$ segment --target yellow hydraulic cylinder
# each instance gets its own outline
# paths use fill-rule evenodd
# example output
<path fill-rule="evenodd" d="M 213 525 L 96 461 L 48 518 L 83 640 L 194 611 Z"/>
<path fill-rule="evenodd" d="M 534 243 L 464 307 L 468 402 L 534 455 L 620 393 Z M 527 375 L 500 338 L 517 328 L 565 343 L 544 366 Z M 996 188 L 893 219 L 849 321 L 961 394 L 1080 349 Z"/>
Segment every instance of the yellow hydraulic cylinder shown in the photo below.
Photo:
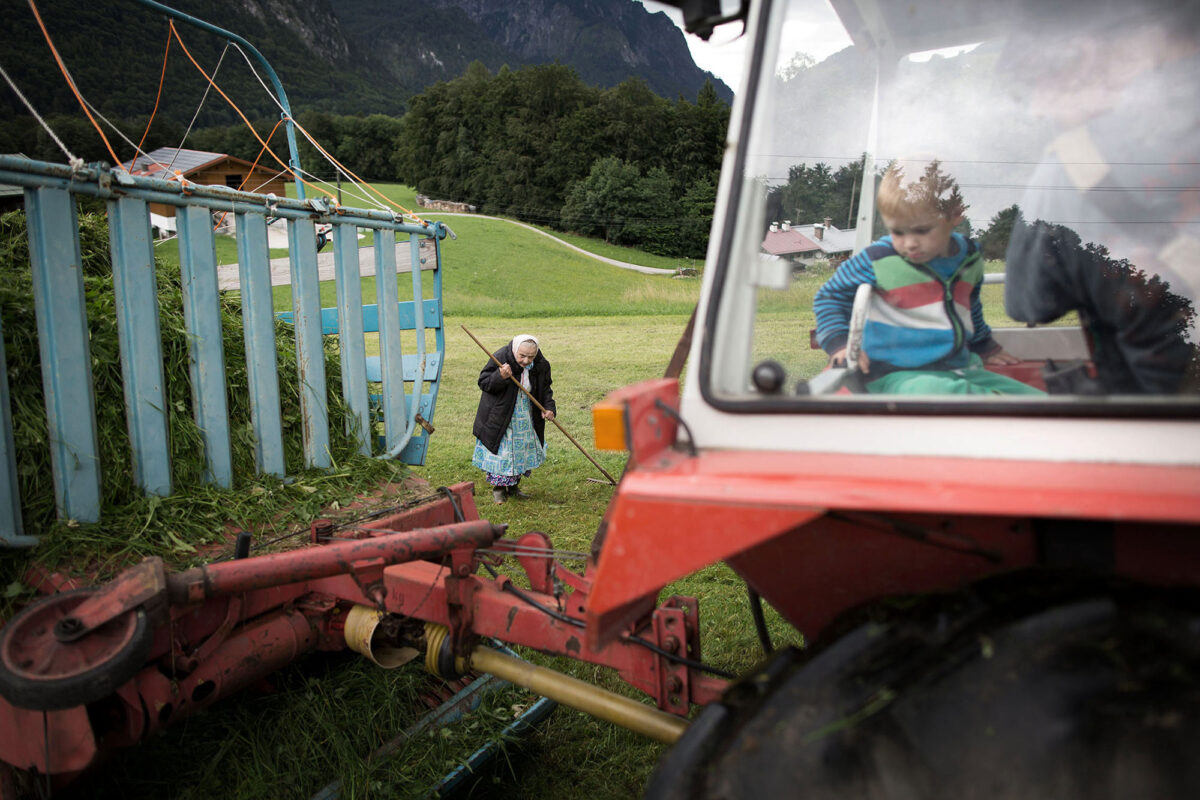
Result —
<path fill-rule="evenodd" d="M 676 742 L 688 725 L 686 720 L 556 671 L 541 667 L 483 646 L 476 646 L 469 656 L 469 668 L 488 673 L 563 704 L 668 744 Z M 458 670 L 465 672 L 468 666 L 460 656 L 457 660 Z"/>

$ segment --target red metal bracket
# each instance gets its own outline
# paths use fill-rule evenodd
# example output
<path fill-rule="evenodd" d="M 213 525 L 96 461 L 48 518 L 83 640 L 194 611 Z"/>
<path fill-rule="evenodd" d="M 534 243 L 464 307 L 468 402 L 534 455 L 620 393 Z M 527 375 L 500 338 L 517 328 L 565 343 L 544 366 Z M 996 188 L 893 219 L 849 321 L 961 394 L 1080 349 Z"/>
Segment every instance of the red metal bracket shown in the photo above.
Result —
<path fill-rule="evenodd" d="M 126 570 L 110 583 L 103 585 L 90 597 L 74 609 L 70 615 L 59 620 L 55 625 L 54 634 L 56 639 L 61 642 L 77 641 L 89 633 L 121 615 L 141 606 L 145 606 L 148 613 L 165 611 L 166 575 L 162 559 L 152 556 L 136 566 Z"/>
<path fill-rule="evenodd" d="M 191 672 L 226 640 L 236 624 L 242 619 L 243 596 L 238 595 L 229 597 L 227 602 L 226 613 L 219 627 L 190 655 L 184 653 L 178 642 L 172 642 L 172 661 L 180 671 L 186 674 Z"/>
<path fill-rule="evenodd" d="M 386 589 L 383 583 L 383 569 L 389 562 L 381 556 L 352 562 L 350 566 L 350 575 L 366 597 L 370 598 L 379 610 L 386 610 L 385 605 Z"/>
<path fill-rule="evenodd" d="M 683 715 L 688 714 L 690 692 L 688 667 L 659 654 L 656 663 L 659 693 L 659 707 L 671 713 Z M 688 621 L 684 608 L 663 606 L 654 611 L 652 618 L 655 643 L 663 650 L 677 656 L 688 657 Z"/>
<path fill-rule="evenodd" d="M 478 584 L 472 577 L 478 566 L 478 558 L 474 548 L 458 548 L 450 552 L 451 560 L 450 574 L 444 580 L 451 643 L 455 654 L 463 656 L 468 655 L 474 640 L 473 626 L 474 616 L 473 597 Z"/>
<path fill-rule="evenodd" d="M 533 531 L 523 535 L 515 540 L 497 540 L 490 549 L 511 551 L 528 576 L 532 590 L 545 594 L 554 594 L 554 585 L 555 563 L 552 557 L 552 543 L 545 533 Z M 529 553 L 533 550 L 544 550 L 546 555 L 534 555 Z"/>

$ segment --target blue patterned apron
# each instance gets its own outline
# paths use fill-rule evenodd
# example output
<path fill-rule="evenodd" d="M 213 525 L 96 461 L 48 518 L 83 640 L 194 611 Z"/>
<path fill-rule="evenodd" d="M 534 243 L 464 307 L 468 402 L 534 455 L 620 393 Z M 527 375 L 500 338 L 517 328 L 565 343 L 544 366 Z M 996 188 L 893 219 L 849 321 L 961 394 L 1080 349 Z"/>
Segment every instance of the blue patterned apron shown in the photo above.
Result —
<path fill-rule="evenodd" d="M 524 393 L 520 393 L 511 419 L 496 453 L 491 452 L 477 439 L 472 461 L 473 465 L 487 473 L 487 480 L 490 485 L 499 487 L 516 485 L 522 476 L 528 476 L 531 471 L 544 463 L 546 454 L 545 445 L 540 442 L 533 427 L 531 417 L 531 403 Z"/>

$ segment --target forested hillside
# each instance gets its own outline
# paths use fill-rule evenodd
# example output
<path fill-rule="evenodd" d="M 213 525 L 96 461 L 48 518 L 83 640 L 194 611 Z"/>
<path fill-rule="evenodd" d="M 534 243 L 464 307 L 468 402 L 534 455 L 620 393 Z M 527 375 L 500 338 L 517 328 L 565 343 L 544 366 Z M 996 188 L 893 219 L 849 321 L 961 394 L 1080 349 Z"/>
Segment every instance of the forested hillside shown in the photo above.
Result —
<path fill-rule="evenodd" d="M 477 0 L 174 0 L 175 7 L 239 33 L 265 55 L 279 75 L 298 123 L 351 172 L 368 180 L 404 181 L 437 198 L 467 201 L 482 210 L 594 236 L 666 255 L 701 257 L 705 250 L 728 115 L 728 88 L 694 66 L 681 32 L 662 13 L 652 14 L 634 0 L 517 0 L 501 3 Z M 132 0 L 87 4 L 79 0 L 35 3 L 42 25 L 28 3 L 1 0 L 0 35 L 6 44 L 0 63 L 71 153 L 89 162 L 127 160 L 140 142 L 143 151 L 175 146 L 225 153 L 278 170 L 288 158 L 279 107 L 263 85 L 266 75 L 251 51 L 179 21 L 172 32 L 165 19 Z M 60 163 L 66 156 L 9 89 L 0 93 L 0 150 Z M 47 47 L 43 24 L 113 149 L 99 136 Z M 299 134 L 300 164 L 317 179 L 335 180 L 334 168 Z"/>
<path fill-rule="evenodd" d="M 556 62 L 574 67 L 587 84 L 610 88 L 631 77 L 642 77 L 659 96 L 693 98 L 711 76 L 694 65 L 682 34 L 663 13 L 652 14 L 634 0 L 508 0 L 499 3 L 446 0 L 171 0 L 167 5 L 243 37 L 264 55 L 278 74 L 295 112 L 312 110 L 355 115 L 404 113 L 408 98 L 436 82 L 457 78 L 473 60 L 493 70 Z M 278 110 L 236 48 L 228 47 L 225 38 L 182 22 L 176 23 L 188 53 L 176 39 L 168 49 L 168 18 L 133 0 L 35 0 L 37 11 L 82 94 L 104 115 L 119 121 L 147 115 L 156 108 L 159 119 L 186 127 L 194 116 L 197 129 L 238 122 L 237 114 L 214 94 L 198 109 L 208 84 L 191 60 L 210 73 L 248 116 L 276 115 Z M 0 63 L 41 114 L 84 115 L 58 68 L 28 0 L 0 0 Z M 28 112 L 7 87 L 0 91 L 0 119 L 8 120 Z M 717 95 L 730 100 L 730 89 L 716 80 Z"/>
<path fill-rule="evenodd" d="M 635 79 L 607 91 L 588 86 L 567 66 L 546 66 L 493 74 L 474 64 L 462 78 L 436 85 L 414 99 L 401 125 L 396 164 L 400 179 L 433 196 L 472 203 L 482 211 L 558 227 L 663 254 L 702 257 L 706 245 L 729 110 L 710 84 L 701 90 L 696 103 L 665 101 Z"/>
<path fill-rule="evenodd" d="M 412 93 L 438 81 L 459 77 L 470 63 L 477 60 L 494 72 L 505 66 L 515 69 L 527 65 L 559 63 L 574 68 L 586 85 L 611 88 L 632 77 L 642 77 L 654 93 L 671 100 L 681 96 L 692 100 L 706 80 L 712 80 L 718 96 L 729 102 L 733 92 L 715 76 L 698 68 L 691 59 L 684 36 L 664 13 L 651 13 L 632 0 L 360 0 L 333 3 L 333 9 L 348 41 L 370 57 L 374 65 Z"/>

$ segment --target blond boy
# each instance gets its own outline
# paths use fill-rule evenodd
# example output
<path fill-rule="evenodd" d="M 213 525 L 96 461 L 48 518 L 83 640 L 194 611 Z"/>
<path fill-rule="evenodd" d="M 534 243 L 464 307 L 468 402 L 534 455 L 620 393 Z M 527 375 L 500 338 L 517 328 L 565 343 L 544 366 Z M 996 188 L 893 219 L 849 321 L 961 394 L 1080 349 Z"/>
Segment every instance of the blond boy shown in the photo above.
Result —
<path fill-rule="evenodd" d="M 864 332 L 858 367 L 868 381 L 865 388 L 872 393 L 937 394 L 1041 394 L 1040 390 L 985 369 L 984 364 L 1014 364 L 1019 360 L 1002 350 L 984 319 L 980 296 L 983 279 L 983 262 L 976 243 L 954 230 L 963 220 L 966 207 L 956 182 L 934 160 L 925 164 L 916 180 L 907 180 L 902 166 L 894 163 L 886 171 L 877 194 L 877 207 L 889 233 L 843 263 L 814 298 L 818 344 L 830 354 L 833 365 L 844 365 L 851 309 L 858 286 L 867 282 L 875 288 Z"/>

